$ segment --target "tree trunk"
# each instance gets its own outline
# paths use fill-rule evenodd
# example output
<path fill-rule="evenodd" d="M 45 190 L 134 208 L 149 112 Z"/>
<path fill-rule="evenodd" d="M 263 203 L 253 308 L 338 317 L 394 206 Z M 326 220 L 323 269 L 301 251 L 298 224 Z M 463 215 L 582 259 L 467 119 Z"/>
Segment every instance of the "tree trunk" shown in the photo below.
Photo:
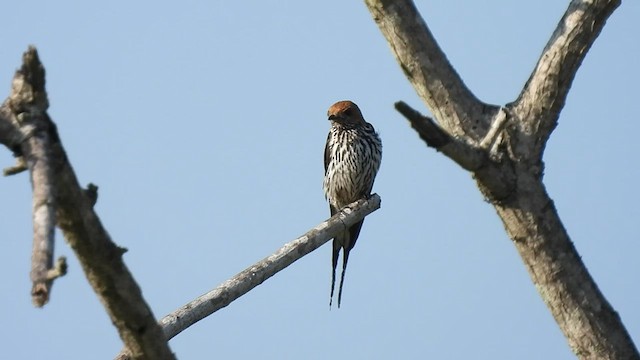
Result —
<path fill-rule="evenodd" d="M 546 190 L 542 180 L 544 166 L 542 157 L 545 145 L 558 120 L 573 79 L 584 57 L 602 29 L 607 18 L 620 4 L 619 0 L 572 1 L 553 34 L 517 100 L 502 107 L 481 102 L 464 84 L 441 50 L 412 2 L 408 0 L 366 0 L 367 6 L 390 46 L 403 71 L 436 119 L 437 123 L 413 110 L 403 103 L 396 104 L 397 109 L 405 115 L 427 145 L 434 147 L 472 173 L 481 192 L 496 209 L 509 236 L 513 241 L 540 295 L 549 308 L 575 354 L 582 359 L 640 359 L 638 352 L 619 317 L 601 293 L 587 270 L 569 237 Z"/>

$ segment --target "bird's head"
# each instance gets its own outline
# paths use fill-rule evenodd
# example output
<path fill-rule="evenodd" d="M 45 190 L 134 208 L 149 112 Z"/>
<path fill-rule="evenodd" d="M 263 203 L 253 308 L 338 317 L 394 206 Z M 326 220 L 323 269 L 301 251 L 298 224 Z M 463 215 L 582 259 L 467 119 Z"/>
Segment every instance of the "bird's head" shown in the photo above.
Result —
<path fill-rule="evenodd" d="M 328 116 L 328 120 L 332 121 L 332 123 L 337 123 L 342 125 L 349 126 L 357 125 L 366 123 L 360 110 L 356 104 L 350 101 L 339 101 L 332 105 L 329 109 L 327 114 Z"/>

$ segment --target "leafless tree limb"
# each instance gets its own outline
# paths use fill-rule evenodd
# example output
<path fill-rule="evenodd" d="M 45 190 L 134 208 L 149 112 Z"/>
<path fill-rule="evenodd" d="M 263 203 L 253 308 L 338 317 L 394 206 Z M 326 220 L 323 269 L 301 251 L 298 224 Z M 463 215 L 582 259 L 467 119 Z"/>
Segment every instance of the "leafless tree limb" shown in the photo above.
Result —
<path fill-rule="evenodd" d="M 54 249 L 55 211 L 56 205 L 54 177 L 51 160 L 52 155 L 51 146 L 56 137 L 55 131 L 46 115 L 48 101 L 44 87 L 44 69 L 37 60 L 37 53 L 26 53 L 23 65 L 18 71 L 18 75 L 13 79 L 11 96 L 6 100 L 4 106 L 11 110 L 20 144 L 18 160 L 17 165 L 4 171 L 6 175 L 18 173 L 26 168 L 30 170 L 31 180 L 33 191 L 32 210 L 33 216 L 33 241 L 31 279 L 33 284 L 31 293 L 34 305 L 42 308 L 49 300 L 51 288 L 55 277 L 64 275 L 65 265 L 58 267 L 63 271 L 55 271 L 53 264 Z M 30 59 L 34 55 L 36 59 Z"/>
<path fill-rule="evenodd" d="M 470 171 L 474 171 L 478 169 L 485 163 L 486 159 L 485 152 L 471 145 L 451 136 L 437 124 L 434 120 L 429 117 L 425 116 L 405 103 L 401 101 L 395 103 L 395 107 L 410 123 L 412 128 L 418 133 L 420 137 L 428 146 L 440 151 L 448 157 L 453 160 L 466 170 Z"/>
<path fill-rule="evenodd" d="M 274 253 L 237 274 L 214 289 L 186 304 L 165 317 L 160 321 L 167 339 L 172 338 L 190 326 L 229 304 L 277 273 L 309 253 L 315 250 L 349 227 L 380 207 L 381 199 L 377 194 L 373 194 L 369 199 L 362 199 L 347 206 L 343 210 L 296 239 L 286 244 Z M 128 359 L 127 353 L 123 350 L 115 359 L 119 360 Z"/>
<path fill-rule="evenodd" d="M 574 77 L 584 57 L 602 29 L 607 18 L 620 4 L 620 0 L 576 0 L 572 1 L 541 56 L 527 83 L 516 101 L 501 108 L 480 102 L 464 85 L 438 46 L 425 23 L 410 0 L 365 0 L 372 15 L 388 42 L 400 66 L 438 121 L 439 125 L 402 111 L 429 146 L 429 137 L 441 138 L 443 132 L 451 137 L 445 144 L 456 144 L 455 151 L 444 151 L 444 145 L 438 149 L 473 174 L 481 191 L 495 207 L 504 224 L 507 233 L 513 241 L 535 285 L 567 339 L 572 350 L 582 359 L 640 359 L 638 352 L 619 317 L 597 287 L 572 243 L 542 182 L 543 169 L 542 156 L 545 144 L 554 128 Z M 475 150 L 468 152 L 467 145 Z"/>
<path fill-rule="evenodd" d="M 427 145 L 440 151 L 459 165 L 464 169 L 474 173 L 474 177 L 486 184 L 481 188 L 488 201 L 498 203 L 512 194 L 514 186 L 513 181 L 513 175 L 509 168 L 505 168 L 500 156 L 494 156 L 493 142 L 497 140 L 506 123 L 506 109 L 498 114 L 498 118 L 492 124 L 484 139 L 478 145 L 471 139 L 451 136 L 432 119 L 423 115 L 403 102 L 398 102 L 394 105 L 398 111 L 408 119 L 411 125 Z"/>
<path fill-rule="evenodd" d="M 441 49 L 414 5 L 411 1 L 388 1 L 366 0 L 367 5 L 376 23 L 385 35 L 395 57 L 410 82 L 444 129 L 454 137 L 465 135 L 473 140 L 480 141 L 484 132 L 489 128 L 490 115 L 496 112 L 497 108 L 481 103 L 466 86 Z"/>
<path fill-rule="evenodd" d="M 23 57 L 22 67 L 15 74 L 11 96 L 0 107 L 0 141 L 17 155 L 24 157 L 31 171 L 34 185 L 34 210 L 39 211 L 33 218 L 46 223 L 52 222 L 52 206 L 55 206 L 55 218 L 67 241 L 76 254 L 91 285 L 105 307 L 125 344 L 135 359 L 175 359 L 151 310 L 144 300 L 138 286 L 122 260 L 123 249 L 113 243 L 93 209 L 95 199 L 81 188 L 68 160 L 53 123 L 46 112 L 46 98 L 44 70 L 35 49 L 31 46 Z M 59 262 L 57 268 L 49 266 L 44 274 L 45 282 L 50 281 L 64 270 L 64 264 Z M 40 177 L 49 177 L 48 184 L 51 188 L 39 194 L 41 183 Z M 40 251 L 46 256 L 53 251 L 47 244 Z M 33 229 L 49 235 L 47 227 Z M 50 168 L 44 170 L 39 168 L 45 164 Z"/>
<path fill-rule="evenodd" d="M 491 151 L 493 145 L 497 142 L 501 132 L 503 131 L 507 123 L 507 121 L 510 117 L 508 113 L 510 111 L 505 108 L 501 108 L 501 111 L 497 115 L 494 121 L 492 122 L 490 127 L 484 138 L 479 145 L 480 148 L 486 151 Z"/>
<path fill-rule="evenodd" d="M 584 58 L 603 28 L 608 18 L 620 4 L 621 0 L 573 0 L 570 4 L 544 49 L 534 69 L 516 101 L 511 106 L 518 117 L 523 120 L 521 143 L 515 150 L 524 152 L 520 156 L 527 157 L 541 158 L 546 142 L 556 125 L 574 78 Z M 526 141 L 535 139 L 537 143 L 531 144 Z"/>
<path fill-rule="evenodd" d="M 3 175 L 6 176 L 15 175 L 27 170 L 28 170 L 28 167 L 25 162 L 23 157 L 21 156 L 17 156 L 16 159 L 16 164 L 9 167 L 3 169 Z"/>

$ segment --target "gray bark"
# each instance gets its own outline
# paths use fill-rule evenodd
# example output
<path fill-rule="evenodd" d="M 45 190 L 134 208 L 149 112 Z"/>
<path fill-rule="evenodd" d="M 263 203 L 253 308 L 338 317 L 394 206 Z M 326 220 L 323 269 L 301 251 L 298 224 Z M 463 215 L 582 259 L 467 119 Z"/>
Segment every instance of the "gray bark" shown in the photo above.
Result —
<path fill-rule="evenodd" d="M 34 260 L 46 263 L 46 269 L 39 265 L 32 275 L 44 276 L 45 283 L 56 275 L 56 269 L 51 269 L 51 257 L 53 253 L 53 221 L 55 221 L 78 258 L 91 285 L 106 309 L 121 338 L 135 359 L 174 359 L 163 333 L 147 303 L 143 299 L 140 289 L 122 260 L 124 250 L 113 243 L 93 209 L 95 201 L 95 187 L 90 187 L 89 192 L 81 188 L 56 132 L 54 124 L 46 113 L 47 107 L 44 70 L 34 47 L 30 47 L 23 57 L 22 67 L 14 75 L 12 93 L 0 108 L 0 141 L 15 153 L 25 159 L 30 170 L 34 188 L 34 219 L 39 225 L 34 224 L 34 232 L 42 244 L 34 244 Z M 8 173 L 14 173 L 25 167 L 19 166 Z"/>
<path fill-rule="evenodd" d="M 17 165 L 4 171 L 5 175 L 12 175 L 28 169 L 30 173 L 33 192 L 32 209 L 33 219 L 33 235 L 32 266 L 30 275 L 32 283 L 32 301 L 37 307 L 42 307 L 49 301 L 52 284 L 55 278 L 64 275 L 67 267 L 64 258 L 60 259 L 55 267 L 53 262 L 54 252 L 55 208 L 54 177 L 52 165 L 52 144 L 55 140 L 55 129 L 47 117 L 48 100 L 44 88 L 44 81 L 32 81 L 36 79 L 44 79 L 44 68 L 36 61 L 26 61 L 13 80 L 11 96 L 4 102 L 2 115 L 13 120 L 15 132 L 14 139 L 16 144 L 21 144 L 13 149 L 24 156 L 19 156 Z M 33 78 L 28 80 L 29 74 L 33 74 Z"/>
<path fill-rule="evenodd" d="M 437 123 L 402 103 L 396 104 L 397 109 L 408 118 L 423 140 L 472 173 L 481 192 L 495 208 L 520 255 L 535 285 L 576 355 L 582 359 L 640 359 L 638 352 L 618 315 L 607 301 L 588 272 L 564 227 L 542 181 L 544 164 L 542 158 L 545 145 L 556 124 L 575 75 L 584 57 L 602 29 L 607 19 L 620 4 L 619 0 L 572 1 L 546 46 L 528 81 L 515 101 L 502 107 L 480 102 L 464 84 L 441 50 L 412 2 L 408 0 L 365 0 L 375 21 L 390 45 L 393 53 L 405 74 L 436 119 Z"/>
<path fill-rule="evenodd" d="M 186 304 L 160 320 L 167 340 L 172 338 L 192 325 L 226 306 L 248 292 L 291 264 L 324 244 L 380 207 L 381 199 L 376 193 L 368 199 L 359 200 L 347 206 L 329 219 L 321 223 L 303 235 L 283 246 L 271 255 L 252 265 L 224 282 L 214 289 Z M 129 359 L 125 351 L 116 356 L 116 360 L 124 360 Z"/>

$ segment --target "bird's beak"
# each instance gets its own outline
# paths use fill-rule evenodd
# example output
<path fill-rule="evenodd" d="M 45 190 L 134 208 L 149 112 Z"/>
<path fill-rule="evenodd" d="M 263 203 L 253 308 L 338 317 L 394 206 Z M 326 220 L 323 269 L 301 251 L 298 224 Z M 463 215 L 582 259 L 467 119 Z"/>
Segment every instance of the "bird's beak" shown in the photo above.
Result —
<path fill-rule="evenodd" d="M 334 121 L 338 119 L 338 117 L 334 114 L 332 114 L 328 116 L 328 120 L 334 120 Z"/>

